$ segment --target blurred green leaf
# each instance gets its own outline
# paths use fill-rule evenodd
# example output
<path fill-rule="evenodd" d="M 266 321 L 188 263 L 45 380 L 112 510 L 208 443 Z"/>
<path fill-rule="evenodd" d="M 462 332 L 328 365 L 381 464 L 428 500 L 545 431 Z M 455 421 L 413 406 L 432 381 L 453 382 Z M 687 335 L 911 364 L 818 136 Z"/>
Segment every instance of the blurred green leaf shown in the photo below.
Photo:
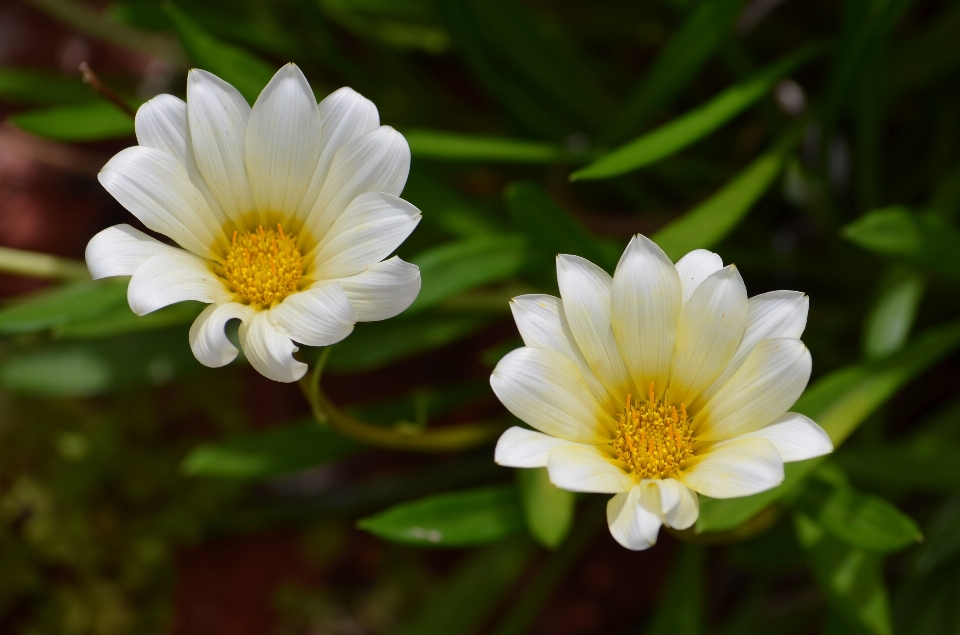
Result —
<path fill-rule="evenodd" d="M 180 468 L 183 475 L 235 479 L 260 479 L 298 471 L 333 461 L 353 453 L 361 449 L 361 445 L 312 420 L 259 432 L 233 436 L 214 444 L 206 444 L 194 447 L 182 462 Z"/>
<path fill-rule="evenodd" d="M 23 68 L 9 68 L 0 68 L 0 100 L 18 104 L 48 106 L 80 103 L 97 100 L 97 94 L 81 81 L 78 74 L 74 77 L 67 77 L 59 73 Z"/>
<path fill-rule="evenodd" d="M 252 104 L 277 70 L 274 66 L 256 55 L 237 46 L 222 41 L 210 34 L 185 13 L 171 4 L 166 4 L 165 8 L 188 55 L 197 66 L 214 74 L 232 85 Z"/>
<path fill-rule="evenodd" d="M 900 259 L 936 274 L 955 280 L 960 280 L 960 230 L 936 213 L 915 214 L 902 207 L 892 207 L 871 211 L 842 229 L 842 236 L 861 247 L 879 254 Z"/>
<path fill-rule="evenodd" d="M 876 552 L 888 552 L 897 551 L 922 540 L 922 533 L 914 520 L 882 498 L 859 491 L 847 485 L 837 484 L 814 478 L 807 478 L 794 496 L 788 499 L 789 504 L 813 519 L 826 530 L 852 546 Z"/>
<path fill-rule="evenodd" d="M 130 137 L 134 135 L 134 120 L 111 102 L 101 99 L 85 103 L 50 107 L 25 111 L 10 116 L 7 120 L 16 127 L 36 135 L 63 142 L 87 142 Z M 131 102 L 135 109 L 138 104 Z"/>
<path fill-rule="evenodd" d="M 64 338 L 83 339 L 109 337 L 123 334 L 160 329 L 178 325 L 192 323 L 206 306 L 204 303 L 193 301 L 183 301 L 142 316 L 135 315 L 126 303 L 108 312 L 90 319 L 76 320 L 62 326 L 55 326 L 52 333 L 57 337 Z"/>
<path fill-rule="evenodd" d="M 372 369 L 413 355 L 422 354 L 471 334 L 486 324 L 483 318 L 470 315 L 426 315 L 411 319 L 397 318 L 385 321 L 359 324 L 352 335 L 332 348 L 326 366 L 332 372 L 349 373 Z"/>
<path fill-rule="evenodd" d="M 665 47 L 660 52 L 656 60 L 629 97 L 626 105 L 603 135 L 604 140 L 617 141 L 633 136 L 660 110 L 671 103 L 676 96 L 693 81 L 702 67 L 712 56 L 732 29 L 733 23 L 743 4 L 743 0 L 715 0 L 701 3 L 691 14 Z"/>
<path fill-rule="evenodd" d="M 450 184 L 448 180 L 439 178 L 425 166 L 412 171 L 403 192 L 403 197 L 421 209 L 430 211 L 423 219 L 424 225 L 430 225 L 450 235 L 462 238 L 468 238 L 499 233 L 501 231 L 494 216 L 497 211 L 473 198 L 469 197 Z"/>
<path fill-rule="evenodd" d="M 644 631 L 645 635 L 700 635 L 706 632 L 703 622 L 704 604 L 703 600 L 704 588 L 704 549 L 698 545 L 684 544 L 680 549 L 678 556 L 673 565 L 666 583 L 660 594 L 649 627 Z"/>
<path fill-rule="evenodd" d="M 927 540 L 918 553 L 913 565 L 914 571 L 921 576 L 926 576 L 938 568 L 948 565 L 960 555 L 960 495 L 954 493 L 934 516 L 927 532 Z"/>
<path fill-rule="evenodd" d="M 513 585 L 528 564 L 533 551 L 528 541 L 511 540 L 479 551 L 471 555 L 456 568 L 422 610 L 408 623 L 396 630 L 397 635 L 468 635 L 475 633 Z"/>
<path fill-rule="evenodd" d="M 805 515 L 799 514 L 794 517 L 799 542 L 806 552 L 809 565 L 832 610 L 845 622 L 849 634 L 892 635 L 888 596 L 883 579 L 881 556 L 848 545 L 828 535 L 820 525 Z"/>
<path fill-rule="evenodd" d="M 909 268 L 893 267 L 882 275 L 877 295 L 868 313 L 863 332 L 863 348 L 865 356 L 869 359 L 879 359 L 900 349 L 906 341 L 912 328 L 926 284 L 924 276 Z"/>
<path fill-rule="evenodd" d="M 655 233 L 651 238 L 675 261 L 693 249 L 712 247 L 724 238 L 742 221 L 753 206 L 772 185 L 784 167 L 792 148 L 793 132 L 789 132 L 774 148 L 753 161 L 711 197 Z"/>
<path fill-rule="evenodd" d="M 763 97 L 769 94 L 780 78 L 798 68 L 824 50 L 823 46 L 813 45 L 769 66 L 726 90 L 705 104 L 601 157 L 587 166 L 571 174 L 570 181 L 612 178 L 649 165 L 668 157 L 708 135 Z"/>
<path fill-rule="evenodd" d="M 85 281 L 62 286 L 43 291 L 18 299 L 15 303 L 0 309 L 0 335 L 12 335 L 37 332 L 95 319 L 127 306 L 126 282 L 106 281 Z"/>
<path fill-rule="evenodd" d="M 527 529 L 538 542 L 549 549 L 555 549 L 564 541 L 572 525 L 575 502 L 575 493 L 557 488 L 551 483 L 546 468 L 516 469 L 517 484 Z"/>
<path fill-rule="evenodd" d="M 932 434 L 920 434 L 904 440 L 898 440 L 892 443 L 847 448 L 837 456 L 838 463 L 857 482 L 899 493 L 920 490 L 939 492 L 951 492 L 960 489 L 960 463 L 954 459 L 960 455 L 960 443 Z M 891 470 L 889 465 L 897 465 L 897 470 Z"/>
<path fill-rule="evenodd" d="M 412 502 L 400 504 L 375 515 L 359 520 L 356 526 L 386 540 L 421 546 L 459 547 L 485 544 L 498 541 L 523 529 L 523 518 L 515 486 L 493 486 L 440 494 Z"/>
<path fill-rule="evenodd" d="M 12 392 L 42 397 L 78 397 L 95 395 L 142 385 L 162 386 L 175 378 L 202 372 L 204 368 L 194 357 L 190 349 L 186 331 L 180 327 L 148 333 L 85 341 L 58 341 L 22 347 L 8 351 L 0 358 L 0 387 Z"/>
<path fill-rule="evenodd" d="M 420 294 L 412 306 L 408 309 L 408 313 L 415 313 L 435 305 L 462 292 L 487 284 L 511 278 L 518 273 L 523 263 L 525 242 L 523 236 L 502 234 L 446 243 L 421 253 L 410 260 L 420 267 L 422 282 Z"/>
<path fill-rule="evenodd" d="M 906 384 L 954 351 L 960 344 L 960 325 L 952 324 L 928 330 L 901 351 L 880 361 L 851 366 L 829 374 L 807 389 L 791 410 L 807 415 L 824 428 L 830 436 L 835 446 L 839 446 L 857 427 L 860 423 Z M 749 520 L 790 491 L 825 460 L 820 458 L 785 465 L 785 480 L 780 486 L 752 496 L 726 500 L 706 499 L 702 501 L 696 528 L 698 533 L 730 530 Z"/>
<path fill-rule="evenodd" d="M 619 249 L 590 235 L 578 220 L 550 199 L 541 187 L 524 181 L 508 184 L 504 191 L 507 206 L 516 227 L 526 235 L 533 252 L 529 256 L 538 264 L 551 272 L 551 277 L 555 277 L 555 255 L 563 253 L 581 256 L 611 271 L 618 261 Z"/>
<path fill-rule="evenodd" d="M 414 158 L 454 161 L 507 163 L 555 163 L 571 159 L 571 153 L 557 145 L 543 142 L 488 136 L 473 135 L 437 130 L 419 129 L 404 132 Z"/>

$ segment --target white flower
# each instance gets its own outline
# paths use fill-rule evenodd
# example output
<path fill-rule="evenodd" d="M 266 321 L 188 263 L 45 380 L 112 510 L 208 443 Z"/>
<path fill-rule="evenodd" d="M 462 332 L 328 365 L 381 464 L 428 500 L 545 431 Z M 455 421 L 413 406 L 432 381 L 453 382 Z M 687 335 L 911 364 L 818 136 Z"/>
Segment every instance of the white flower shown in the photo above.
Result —
<path fill-rule="evenodd" d="M 142 105 L 135 118 L 139 145 L 122 150 L 105 165 L 98 178 L 105 188 L 147 227 L 172 239 L 184 249 L 168 246 L 125 224 L 106 229 L 90 240 L 85 257 L 94 278 L 132 275 L 127 300 L 138 316 L 186 299 L 210 303 L 193 324 L 189 338 L 195 357 L 206 366 L 220 367 L 234 360 L 238 352 L 224 334 L 226 321 L 241 319 L 240 342 L 246 356 L 256 370 L 275 381 L 294 382 L 305 374 L 307 366 L 291 357 L 298 349 L 291 340 L 313 346 L 331 345 L 348 336 L 357 322 L 390 319 L 407 308 L 420 292 L 420 269 L 395 257 L 384 261 L 418 225 L 421 212 L 400 197 L 410 166 L 410 150 L 403 136 L 388 126 L 381 126 L 375 105 L 349 88 L 342 88 L 318 103 L 298 66 L 289 64 L 278 71 L 251 108 L 235 88 L 206 71 L 193 69 L 188 76 L 187 101 L 163 94 Z"/>
<path fill-rule="evenodd" d="M 613 277 L 581 257 L 558 255 L 557 266 L 561 299 L 546 295 L 522 295 L 512 302 L 513 315 L 526 346 L 511 352 L 499 362 L 490 379 L 495 394 L 513 414 L 540 432 L 514 427 L 501 436 L 494 455 L 499 464 L 515 467 L 547 467 L 552 483 L 566 490 L 614 494 L 607 507 L 608 524 L 615 539 L 630 550 L 646 549 L 655 543 L 661 524 L 681 530 L 692 526 L 700 513 L 697 493 L 718 499 L 746 496 L 772 488 L 783 480 L 783 463 L 815 457 L 832 451 L 830 439 L 818 425 L 801 414 L 787 412 L 804 390 L 811 372 L 811 356 L 800 339 L 808 312 L 808 297 L 798 292 L 776 291 L 749 298 L 737 268 L 723 265 L 719 256 L 706 250 L 694 250 L 674 265 L 657 245 L 639 234 L 629 243 Z"/>

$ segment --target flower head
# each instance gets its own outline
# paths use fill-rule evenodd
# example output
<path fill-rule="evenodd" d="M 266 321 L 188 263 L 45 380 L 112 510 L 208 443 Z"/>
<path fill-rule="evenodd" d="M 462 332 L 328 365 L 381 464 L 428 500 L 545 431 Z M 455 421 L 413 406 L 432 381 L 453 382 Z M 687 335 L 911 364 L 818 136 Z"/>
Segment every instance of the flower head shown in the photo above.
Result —
<path fill-rule="evenodd" d="M 501 436 L 494 455 L 499 464 L 515 467 L 547 467 L 552 483 L 566 490 L 614 494 L 607 507 L 608 524 L 615 539 L 629 549 L 640 550 L 654 545 L 661 525 L 686 530 L 699 515 L 698 493 L 715 498 L 745 497 L 771 488 L 783 481 L 783 463 L 815 457 L 832 451 L 830 439 L 814 421 L 789 410 L 807 385 L 811 370 L 811 355 L 799 339 L 806 324 L 808 298 L 800 292 L 777 291 L 748 298 L 744 284 L 735 266 L 723 267 L 720 257 L 706 250 L 694 250 L 674 265 L 657 245 L 640 234 L 631 240 L 612 277 L 582 257 L 558 255 L 557 266 L 561 298 L 541 294 L 515 297 L 511 307 L 525 345 L 502 358 L 491 376 L 491 386 L 506 408 L 537 431 L 513 426 Z"/>
<path fill-rule="evenodd" d="M 408 176 L 410 152 L 404 137 L 388 126 L 381 126 L 375 105 L 349 88 L 342 88 L 318 103 L 298 66 L 289 64 L 278 71 L 251 108 L 235 88 L 210 73 L 195 69 L 188 74 L 187 101 L 163 94 L 142 105 L 136 116 L 138 145 L 121 151 L 104 166 L 98 178 L 105 188 L 149 229 L 168 236 L 182 248 L 168 246 L 125 224 L 101 231 L 89 242 L 85 257 L 94 278 L 131 275 L 128 303 L 139 316 L 179 301 L 194 300 L 210 303 L 190 328 L 190 345 L 199 362 L 215 368 L 231 362 L 238 352 L 225 335 L 226 321 L 241 319 L 240 342 L 248 361 L 262 374 L 277 381 L 293 382 L 303 376 L 307 366 L 293 358 L 294 341 L 313 346 L 331 345 L 348 336 L 357 321 L 384 320 L 404 311 L 420 292 L 420 269 L 395 257 L 383 260 L 401 244 L 419 222 L 420 210 L 398 197 Z"/>

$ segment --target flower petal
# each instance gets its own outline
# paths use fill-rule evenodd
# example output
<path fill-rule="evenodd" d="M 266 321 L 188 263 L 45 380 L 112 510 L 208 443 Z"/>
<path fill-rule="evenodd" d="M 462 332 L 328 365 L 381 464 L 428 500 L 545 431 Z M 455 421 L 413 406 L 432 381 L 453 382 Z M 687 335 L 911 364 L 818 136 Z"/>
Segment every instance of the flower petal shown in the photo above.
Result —
<path fill-rule="evenodd" d="M 340 285 L 334 282 L 289 295 L 278 305 L 268 311 L 269 320 L 277 330 L 297 342 L 312 346 L 328 346 L 341 341 L 351 333 L 357 320 L 357 313 Z"/>
<path fill-rule="evenodd" d="M 788 338 L 762 340 L 753 350 L 741 367 L 695 416 L 694 433 L 699 441 L 712 441 L 730 439 L 759 429 L 773 422 L 786 412 L 797 400 L 806 386 L 811 372 L 812 362 L 809 352 L 800 340 Z"/>
<path fill-rule="evenodd" d="M 245 141 L 251 109 L 241 94 L 232 86 L 211 73 L 198 69 L 193 69 L 188 73 L 187 89 L 188 120 L 194 153 L 201 174 L 223 211 L 230 218 L 236 220 L 255 210 L 247 174 Z"/>
<path fill-rule="evenodd" d="M 291 356 L 299 350 L 286 334 L 280 333 L 269 320 L 267 311 L 256 312 L 254 319 L 241 323 L 239 331 L 240 343 L 247 359 L 256 370 L 266 377 L 275 381 L 288 383 L 296 381 L 303 377 L 308 368 L 307 364 L 298 361 Z"/>
<path fill-rule="evenodd" d="M 658 489 L 660 517 L 664 525 L 675 529 L 683 530 L 692 526 L 696 521 L 699 515 L 699 500 L 696 493 L 675 479 L 671 478 L 657 479 L 643 482 L 652 484 Z"/>
<path fill-rule="evenodd" d="M 762 438 L 771 442 L 776 448 L 784 462 L 791 462 L 800 461 L 828 454 L 833 451 L 833 444 L 828 434 L 817 424 L 807 417 L 798 413 L 788 412 L 774 423 L 738 438 Z"/>
<path fill-rule="evenodd" d="M 636 389 L 643 395 L 647 395 L 650 384 L 654 382 L 657 395 L 662 395 L 667 387 L 675 345 L 678 321 L 682 304 L 682 287 L 676 267 L 656 244 L 642 235 L 636 235 L 627 247 L 617 266 L 612 287 L 613 330 Z"/>
<path fill-rule="evenodd" d="M 509 467 L 522 468 L 547 467 L 549 452 L 555 448 L 568 446 L 572 443 L 535 431 L 515 426 L 506 430 L 499 439 L 495 451 L 495 462 L 500 465 Z"/>
<path fill-rule="evenodd" d="M 224 303 L 232 300 L 232 295 L 225 287 L 223 282 L 213 274 L 205 261 L 183 250 L 171 249 L 154 255 L 147 259 L 136 271 L 130 281 L 127 294 L 130 307 L 138 315 L 144 315 L 168 305 L 187 300 L 193 300 L 210 303 Z"/>
<path fill-rule="evenodd" d="M 765 439 L 755 438 L 736 439 L 717 447 L 714 451 L 688 460 L 690 464 L 679 476 L 679 480 L 688 487 L 702 494 L 713 498 L 722 499 L 747 496 L 768 490 L 780 484 L 784 479 L 783 462 L 773 443 Z"/>
<path fill-rule="evenodd" d="M 600 493 L 618 493 L 630 490 L 636 480 L 627 474 L 599 449 L 595 446 L 579 444 L 568 444 L 550 450 L 548 454 L 547 467 L 551 482 L 559 488 L 570 491 Z"/>
<path fill-rule="evenodd" d="M 608 443 L 612 433 L 612 421 L 593 397 L 573 362 L 553 350 L 524 347 L 510 352 L 498 363 L 491 376 L 490 383 L 494 392 L 507 409 L 518 418 L 540 431 L 565 440 L 583 443 Z"/>
<path fill-rule="evenodd" d="M 563 301 L 563 311 L 573 336 L 584 358 L 596 377 L 601 381 L 610 393 L 617 396 L 628 391 L 630 386 L 629 373 L 619 350 L 612 325 L 611 312 L 611 298 L 612 278 L 599 267 L 581 257 L 569 255 L 558 255 L 557 260 L 557 274 L 559 287 Z"/>
<path fill-rule="evenodd" d="M 362 322 L 377 321 L 391 318 L 405 311 L 416 300 L 421 287 L 420 271 L 417 265 L 406 262 L 395 256 L 387 260 L 367 266 L 363 271 L 351 276 L 337 279 L 357 313 L 357 320 Z"/>
<path fill-rule="evenodd" d="M 686 254 L 675 265 L 681 280 L 682 290 L 682 301 L 685 305 L 696 289 L 707 277 L 723 268 L 722 260 L 719 255 L 704 249 L 697 249 Z"/>
<path fill-rule="evenodd" d="M 184 248 L 202 257 L 213 259 L 217 244 L 226 247 L 226 238 L 219 223 L 200 192 L 191 182 L 184 166 L 171 155 L 155 149 L 135 146 L 122 150 L 104 166 L 98 176 L 99 181 L 111 195 L 150 229 L 170 237 Z"/>
<path fill-rule="evenodd" d="M 732 358 L 743 336 L 747 315 L 748 302 L 746 288 L 740 275 L 735 266 L 731 265 L 712 274 L 702 282 L 682 308 L 677 329 L 676 347 L 669 386 L 671 400 L 689 405 L 699 393 L 718 377 Z"/>
<path fill-rule="evenodd" d="M 305 224 L 306 229 L 315 237 L 325 236 L 328 230 L 355 198 L 362 194 L 370 192 L 382 192 L 396 196 L 400 194 L 406 181 L 410 164 L 410 150 L 405 138 L 390 126 L 381 126 L 349 142 L 338 150 L 333 159 L 327 177 Z"/>
<path fill-rule="evenodd" d="M 89 241 L 85 251 L 85 259 L 93 279 L 115 276 L 131 276 L 151 256 L 169 251 L 180 251 L 175 248 L 164 244 L 125 223 L 102 230 Z"/>
<path fill-rule="evenodd" d="M 144 103 L 137 111 L 135 121 L 136 134 L 139 145 L 160 150 L 175 157 L 184 166 L 191 181 L 204 197 L 221 226 L 227 219 L 220 208 L 219 203 L 210 191 L 199 170 L 194 153 L 188 122 L 187 105 L 183 100 L 168 94 L 161 94 Z"/>
<path fill-rule="evenodd" d="M 320 153 L 313 176 L 297 216 L 305 219 L 313 207 L 328 175 L 333 158 L 339 149 L 357 138 L 378 128 L 380 124 L 378 111 L 374 104 L 347 86 L 335 91 L 322 100 L 319 105 L 321 125 L 321 134 L 319 147 Z"/>
<path fill-rule="evenodd" d="M 553 296 L 542 294 L 529 294 L 513 298 L 510 303 L 511 310 L 521 336 L 526 346 L 555 350 L 574 362 L 597 401 L 603 405 L 611 396 L 593 373 L 586 361 L 575 340 L 564 313 L 562 300 Z"/>
<path fill-rule="evenodd" d="M 637 484 L 628 492 L 619 493 L 608 501 L 607 508 L 607 518 L 610 531 L 615 540 L 624 547 L 636 551 L 643 550 L 653 546 L 656 542 L 661 524 L 661 520 L 655 512 L 645 508 L 642 500 L 645 496 L 649 498 L 652 491 L 649 487 L 642 484 Z"/>
<path fill-rule="evenodd" d="M 277 72 L 260 94 L 251 111 L 247 125 L 245 143 L 247 173 L 253 198 L 260 210 L 293 214 L 298 210 L 313 176 L 320 155 L 321 133 L 321 120 L 320 111 L 310 86 L 300 69 L 294 63 L 288 63 Z"/>
<path fill-rule="evenodd" d="M 238 350 L 226 336 L 225 327 L 228 321 L 232 319 L 239 319 L 243 321 L 248 321 L 254 318 L 254 311 L 251 307 L 234 302 L 229 302 L 224 304 L 207 306 L 195 320 L 190 329 L 189 336 L 190 346 L 197 360 L 206 366 L 213 368 L 218 368 L 227 365 L 237 357 Z"/>
<path fill-rule="evenodd" d="M 799 339 L 803 332 L 806 323 L 810 299 L 803 293 L 792 291 L 774 291 L 754 296 L 748 300 L 747 319 L 743 337 L 733 357 L 721 374 L 694 400 L 693 409 L 697 410 L 713 396 L 740 367 L 760 340 L 785 337 Z"/>
<path fill-rule="evenodd" d="M 380 192 L 369 192 L 356 197 L 334 223 L 316 248 L 314 254 L 315 259 L 309 275 L 317 279 L 326 280 L 352 275 L 364 270 L 367 266 L 382 260 L 396 249 L 409 235 L 421 220 L 420 211 L 413 205 L 396 196 Z"/>

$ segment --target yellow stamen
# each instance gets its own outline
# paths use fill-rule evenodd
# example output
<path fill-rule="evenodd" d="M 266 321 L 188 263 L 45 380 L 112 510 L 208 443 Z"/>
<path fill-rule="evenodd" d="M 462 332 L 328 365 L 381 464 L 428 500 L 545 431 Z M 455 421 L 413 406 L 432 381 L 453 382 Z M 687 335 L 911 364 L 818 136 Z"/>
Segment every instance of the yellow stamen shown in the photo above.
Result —
<path fill-rule="evenodd" d="M 693 456 L 693 446 L 696 440 L 692 432 L 692 419 L 688 418 L 685 405 L 681 403 L 678 411 L 676 407 L 656 400 L 654 387 L 651 383 L 649 401 L 632 403 L 632 398 L 628 395 L 624 410 L 616 417 L 616 435 L 612 443 L 614 454 L 628 469 L 643 478 L 664 478 L 675 474 L 684 466 L 686 459 Z"/>
<path fill-rule="evenodd" d="M 254 231 L 234 232 L 231 248 L 223 262 L 217 267 L 217 272 L 242 299 L 254 305 L 270 306 L 296 291 L 303 276 L 303 260 L 294 236 L 283 232 L 282 227 L 278 224 L 277 231 L 264 230 L 262 226 Z"/>

